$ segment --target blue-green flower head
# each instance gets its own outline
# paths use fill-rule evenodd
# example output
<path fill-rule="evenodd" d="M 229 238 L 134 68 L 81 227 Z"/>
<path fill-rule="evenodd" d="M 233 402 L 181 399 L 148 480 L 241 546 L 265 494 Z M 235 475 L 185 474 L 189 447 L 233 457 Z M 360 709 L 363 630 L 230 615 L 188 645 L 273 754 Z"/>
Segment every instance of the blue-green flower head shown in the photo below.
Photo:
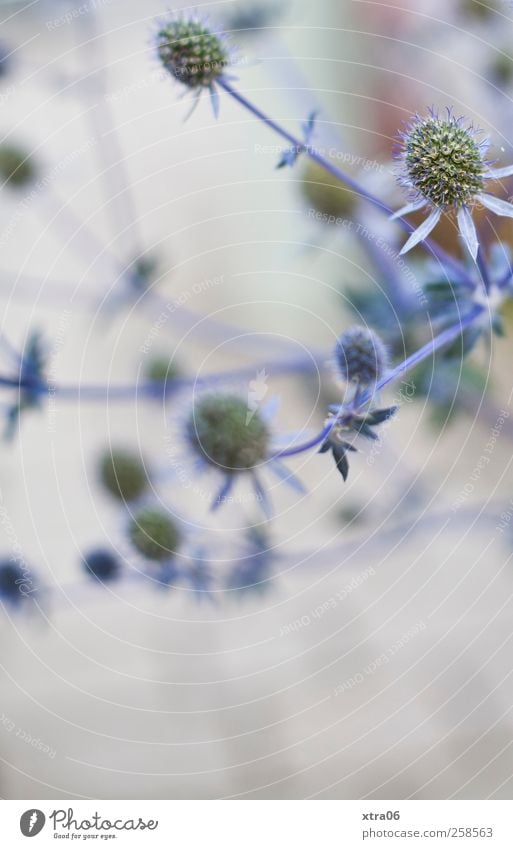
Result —
<path fill-rule="evenodd" d="M 443 116 L 433 111 L 426 117 L 416 116 L 401 135 L 398 156 L 401 163 L 400 183 L 411 192 L 412 201 L 391 217 L 398 218 L 427 207 L 430 211 L 428 217 L 411 235 L 401 252 L 403 254 L 428 237 L 445 211 L 452 210 L 456 212 L 460 235 L 475 261 L 479 245 L 471 212 L 477 202 L 498 215 L 513 217 L 513 205 L 485 193 L 486 181 L 513 175 L 513 166 L 497 169 L 491 168 L 486 158 L 489 141 L 483 138 L 481 132 L 461 117 L 456 118 L 448 108 Z"/>
<path fill-rule="evenodd" d="M 223 35 L 214 31 L 207 23 L 197 19 L 184 17 L 175 17 L 160 25 L 157 34 L 157 49 L 159 58 L 165 68 L 176 80 L 193 89 L 210 88 L 223 73 L 230 61 L 230 55 L 228 46 Z"/>
<path fill-rule="evenodd" d="M 362 386 L 370 386 L 376 383 L 383 375 L 386 369 L 388 361 L 387 351 L 379 336 L 374 331 L 362 326 L 355 326 L 348 329 L 340 336 L 335 347 L 335 359 L 337 370 L 342 379 L 347 383 L 356 382 Z"/>
<path fill-rule="evenodd" d="M 449 113 L 444 118 L 434 114 L 424 118 L 417 117 L 402 136 L 403 148 L 402 155 L 405 173 L 405 180 L 408 185 L 427 200 L 439 207 L 461 206 L 473 201 L 476 195 L 484 190 L 484 176 L 488 167 L 484 158 L 487 145 L 478 140 L 478 135 L 472 126 L 465 126 L 461 118 L 456 119 Z"/>
<path fill-rule="evenodd" d="M 216 393 L 203 396 L 195 404 L 190 414 L 186 427 L 188 441 L 192 448 L 204 461 L 228 474 L 251 470 L 264 462 L 269 453 L 270 432 L 266 422 L 258 411 L 250 409 L 246 399 L 230 393 Z"/>
<path fill-rule="evenodd" d="M 138 455 L 123 449 L 107 450 L 100 461 L 99 468 L 101 481 L 106 490 L 114 497 L 123 501 L 131 501 L 141 496 L 148 487 L 149 483 L 143 460 Z"/>
<path fill-rule="evenodd" d="M 176 555 L 181 539 L 180 531 L 175 523 L 166 512 L 158 508 L 146 507 L 137 512 L 130 523 L 128 533 L 131 542 L 135 549 L 145 558 L 151 561 L 160 562 L 171 559 Z"/>

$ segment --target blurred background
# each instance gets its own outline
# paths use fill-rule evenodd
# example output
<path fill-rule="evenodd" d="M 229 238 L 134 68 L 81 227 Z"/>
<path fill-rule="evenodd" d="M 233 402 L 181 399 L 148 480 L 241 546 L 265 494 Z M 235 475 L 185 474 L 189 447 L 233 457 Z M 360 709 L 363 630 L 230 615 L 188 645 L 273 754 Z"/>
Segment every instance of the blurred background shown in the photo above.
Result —
<path fill-rule="evenodd" d="M 401 403 L 397 417 L 383 428 L 377 445 L 362 444 L 345 485 L 327 458 L 303 453 L 288 464 L 308 488 L 302 496 L 277 481 L 267 481 L 276 516 L 264 524 L 256 498 L 243 485 L 231 504 L 211 513 L 216 477 L 195 480 L 182 433 L 197 379 L 223 372 L 243 393 L 264 368 L 269 396 L 280 400 L 273 427 L 280 433 L 315 434 L 340 391 L 331 375 L 328 355 L 343 328 L 363 321 L 381 332 L 398 362 L 437 330 L 418 291 L 437 274 L 421 249 L 399 261 L 400 233 L 382 215 L 299 159 L 293 168 L 275 169 L 285 145 L 266 127 L 224 95 L 217 121 L 206 96 L 186 121 L 191 102 L 157 65 L 152 40 L 163 3 L 131 0 L 35 1 L 0 4 L 0 239 L 2 374 L 9 374 L 36 337 L 44 352 L 48 396 L 13 416 L 16 400 L 6 389 L 1 408 L 12 425 L 0 450 L 0 556 L 30 571 L 32 593 L 21 602 L 0 585 L 0 795 L 5 798 L 510 798 L 513 786 L 512 727 L 513 547 L 511 319 L 504 311 L 505 336 L 479 341 L 463 364 L 460 351 L 428 361 L 424 369 L 384 393 L 384 403 Z M 316 145 L 393 207 L 404 204 L 392 157 L 397 132 L 415 111 L 451 106 L 491 135 L 493 160 L 513 161 L 512 5 L 505 1 L 406 2 L 229 0 L 196 8 L 228 31 L 236 51 L 235 86 L 293 133 L 316 110 Z M 201 551 L 210 579 L 162 583 L 131 547 L 126 532 L 132 509 L 106 490 L 98 470 L 102 454 L 119 448 L 142 456 L 151 481 L 151 499 L 181 524 L 187 552 Z M 84 568 L 84 552 L 100 547 L 115 553 L 121 566 L 118 580 L 94 581 Z M 482 218 L 488 252 L 513 243 L 512 223 Z M 163 361 L 170 393 L 139 394 L 137 390 Z M 434 234 L 449 251 L 463 256 L 450 218 Z M 104 389 L 135 386 L 125 399 Z M 171 459 L 183 452 L 182 477 Z"/>

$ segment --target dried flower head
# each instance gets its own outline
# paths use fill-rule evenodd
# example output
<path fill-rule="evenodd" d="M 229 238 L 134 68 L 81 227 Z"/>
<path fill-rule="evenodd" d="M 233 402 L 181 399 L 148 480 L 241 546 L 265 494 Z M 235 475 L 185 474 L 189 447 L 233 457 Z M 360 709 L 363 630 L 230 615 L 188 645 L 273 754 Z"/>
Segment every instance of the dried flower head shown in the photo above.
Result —
<path fill-rule="evenodd" d="M 144 464 L 140 457 L 128 451 L 118 449 L 105 452 L 100 462 L 100 478 L 103 485 L 111 495 L 118 499 L 125 501 L 131 501 L 139 497 L 148 488 L 148 479 Z"/>
<path fill-rule="evenodd" d="M 268 453 L 270 438 L 268 426 L 258 411 L 249 411 L 247 400 L 233 394 L 210 394 L 198 400 L 190 414 L 187 424 L 187 438 L 192 448 L 208 463 L 229 474 L 252 469 L 264 461 Z"/>
<path fill-rule="evenodd" d="M 229 61 L 229 51 L 222 35 L 215 32 L 202 21 L 178 17 L 162 25 L 157 34 L 157 45 L 158 55 L 166 70 L 178 81 L 193 89 L 209 88 L 222 74 Z"/>
<path fill-rule="evenodd" d="M 478 202 L 497 215 L 513 217 L 513 205 L 486 193 L 484 189 L 487 180 L 513 175 L 513 166 L 497 169 L 491 168 L 485 157 L 489 142 L 480 138 L 482 134 L 462 118 L 455 118 L 448 108 L 443 118 L 434 112 L 426 117 L 416 116 L 401 135 L 399 157 L 402 164 L 401 183 L 413 193 L 413 200 L 391 217 L 400 217 L 428 206 L 431 210 L 429 216 L 412 234 L 402 249 L 402 255 L 425 239 L 438 223 L 443 212 L 452 209 L 456 212 L 460 234 L 472 257 L 476 260 L 479 244 L 471 212 L 473 205 Z"/>
<path fill-rule="evenodd" d="M 129 537 L 135 549 L 145 558 L 157 562 L 170 559 L 175 555 L 180 541 L 180 532 L 168 514 L 157 508 L 146 507 L 139 511 L 132 520 L 129 527 Z"/>
<path fill-rule="evenodd" d="M 382 377 L 387 364 L 387 354 L 385 346 L 377 334 L 368 328 L 360 326 L 355 326 L 346 330 L 340 337 L 335 347 L 335 359 L 337 368 L 340 375 L 346 382 L 356 381 L 363 386 L 372 385 Z"/>

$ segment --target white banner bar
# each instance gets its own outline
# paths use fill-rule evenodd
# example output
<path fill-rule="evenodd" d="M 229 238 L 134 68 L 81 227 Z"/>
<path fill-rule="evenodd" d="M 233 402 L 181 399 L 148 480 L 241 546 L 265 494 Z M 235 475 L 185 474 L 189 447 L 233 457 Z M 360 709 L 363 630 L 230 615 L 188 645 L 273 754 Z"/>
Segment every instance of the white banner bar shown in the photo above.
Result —
<path fill-rule="evenodd" d="M 403 848 L 432 847 L 513 849 L 513 804 L 507 801 L 199 801 L 106 800 L 102 801 L 8 801 L 0 801 L 0 830 L 2 847 L 43 847 L 86 843 L 90 846 L 140 846 L 146 849 L 204 847 L 221 847 L 225 849 L 271 849 L 282 846 L 304 849 L 353 849 L 358 846 Z"/>

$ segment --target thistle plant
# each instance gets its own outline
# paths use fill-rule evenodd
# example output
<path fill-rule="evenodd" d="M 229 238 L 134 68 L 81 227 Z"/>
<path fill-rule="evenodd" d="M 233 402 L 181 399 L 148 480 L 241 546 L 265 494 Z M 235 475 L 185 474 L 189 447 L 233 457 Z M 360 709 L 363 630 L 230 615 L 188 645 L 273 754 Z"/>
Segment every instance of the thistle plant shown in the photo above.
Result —
<path fill-rule="evenodd" d="M 236 550 L 235 565 L 222 574 L 209 562 L 210 546 L 191 539 L 169 505 L 167 486 L 175 486 L 174 478 L 163 481 L 156 466 L 151 477 L 140 454 L 118 448 L 106 450 L 95 467 L 94 483 L 109 494 L 121 512 L 129 555 L 146 563 L 148 575 L 167 585 L 180 581 L 197 596 L 211 599 L 218 590 L 239 595 L 268 587 L 273 563 L 270 547 L 272 508 L 266 480 L 288 484 L 302 499 L 313 497 L 287 465 L 287 459 L 309 455 L 322 471 L 329 459 L 334 463 L 333 478 L 341 486 L 349 478 L 350 464 L 374 442 L 398 410 L 397 404 L 381 400 L 387 387 L 407 375 L 414 375 L 418 393 L 429 397 L 438 413 L 450 413 L 457 392 L 475 385 L 481 393 L 483 376 L 466 357 L 477 344 L 505 331 L 501 311 L 513 292 L 511 263 L 503 243 L 490 248 L 476 228 L 475 211 L 481 207 L 504 218 L 513 218 L 513 204 L 487 191 L 490 184 L 513 176 L 513 166 L 496 167 L 489 157 L 491 141 L 465 119 L 456 117 L 450 108 L 415 115 L 398 137 L 399 184 L 408 194 L 408 203 L 396 212 L 389 199 L 374 195 L 370 183 L 348 175 L 338 164 L 342 158 L 324 154 L 317 142 L 316 109 L 311 107 L 297 132 L 291 132 L 249 99 L 229 74 L 234 60 L 226 36 L 208 21 L 181 13 L 159 21 L 155 36 L 156 55 L 168 75 L 196 102 L 206 90 L 218 115 L 221 96 L 230 98 L 281 140 L 282 151 L 275 165 L 281 169 L 298 168 L 297 179 L 304 201 L 325 216 L 361 221 L 369 205 L 395 235 L 390 238 L 391 253 L 404 254 L 417 246 L 419 292 L 411 292 L 384 251 L 378 252 L 372 240 L 359 236 L 359 246 L 374 269 L 378 293 L 367 294 L 359 283 L 350 296 L 357 324 L 341 321 L 334 331 L 335 344 L 301 358 L 292 353 L 272 359 L 271 379 L 282 374 L 302 388 L 306 375 L 335 370 L 336 396 L 315 410 L 319 420 L 299 433 L 283 433 L 277 425 L 275 400 L 254 399 L 246 389 L 255 373 L 254 363 L 229 372 L 187 377 L 178 372 L 173 359 L 153 354 L 143 367 L 139 381 L 111 385 L 52 381 L 51 393 L 61 401 L 107 403 L 139 399 L 164 407 L 167 423 L 180 424 L 175 397 L 187 411 L 173 447 L 198 475 L 211 476 L 215 482 L 209 508 L 230 510 L 235 486 L 250 485 L 270 524 L 255 526 Z M 43 407 L 49 392 L 47 347 L 39 333 L 29 333 L 21 353 L 3 335 L 0 341 L 7 363 L 0 377 L 0 387 L 9 397 L 5 409 L 8 436 L 14 435 L 24 410 Z M 109 270 L 127 283 L 138 303 L 163 306 L 153 290 L 156 267 L 151 255 L 134 250 L 128 262 L 119 263 L 109 254 Z M 81 555 L 83 577 L 98 584 L 120 580 L 128 571 L 116 551 L 99 545 Z M 0 176 L 13 186 L 26 184 L 35 174 L 32 161 L 15 148 L 0 148 Z M 461 259 L 456 251 L 442 248 L 431 234 L 445 215 L 455 219 L 466 250 Z M 0 599 L 17 604 L 23 572 L 15 563 L 0 562 Z M 226 325 L 205 317 L 205 332 L 226 336 Z M 410 222 L 409 215 L 420 212 L 427 217 L 418 227 Z M 269 363 L 256 363 L 256 375 L 265 374 Z M 162 488 L 153 502 L 153 487 Z M 432 374 L 439 376 L 434 390 Z"/>

